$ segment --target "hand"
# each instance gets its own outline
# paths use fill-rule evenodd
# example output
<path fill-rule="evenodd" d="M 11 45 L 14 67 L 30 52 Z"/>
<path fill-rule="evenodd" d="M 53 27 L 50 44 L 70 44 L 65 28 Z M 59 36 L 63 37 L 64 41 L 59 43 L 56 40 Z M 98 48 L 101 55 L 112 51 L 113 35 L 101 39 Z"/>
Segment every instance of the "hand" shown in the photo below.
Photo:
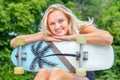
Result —
<path fill-rule="evenodd" d="M 59 42 L 64 41 L 62 39 L 56 38 L 53 36 L 45 36 L 44 40 L 46 41 L 50 41 Z"/>
<path fill-rule="evenodd" d="M 64 36 L 52 36 L 56 39 L 58 39 L 66 41 L 75 41 L 77 36 L 79 35 L 66 35 Z"/>

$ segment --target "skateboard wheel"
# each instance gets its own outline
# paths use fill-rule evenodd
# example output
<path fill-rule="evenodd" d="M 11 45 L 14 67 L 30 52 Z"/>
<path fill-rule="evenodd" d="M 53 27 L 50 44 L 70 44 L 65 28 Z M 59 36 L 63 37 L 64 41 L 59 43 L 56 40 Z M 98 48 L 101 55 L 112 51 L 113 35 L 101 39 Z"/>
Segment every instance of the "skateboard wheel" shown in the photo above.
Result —
<path fill-rule="evenodd" d="M 24 45 L 25 43 L 25 39 L 23 38 L 16 38 L 15 41 L 16 45 Z"/>
<path fill-rule="evenodd" d="M 85 37 L 84 36 L 80 36 L 76 38 L 76 42 L 79 44 L 86 44 L 87 42 Z"/>
<path fill-rule="evenodd" d="M 77 68 L 76 71 L 76 75 L 81 76 L 86 76 L 86 69 L 84 68 Z"/>
<path fill-rule="evenodd" d="M 24 68 L 22 67 L 15 67 L 14 70 L 14 74 L 24 74 Z"/>

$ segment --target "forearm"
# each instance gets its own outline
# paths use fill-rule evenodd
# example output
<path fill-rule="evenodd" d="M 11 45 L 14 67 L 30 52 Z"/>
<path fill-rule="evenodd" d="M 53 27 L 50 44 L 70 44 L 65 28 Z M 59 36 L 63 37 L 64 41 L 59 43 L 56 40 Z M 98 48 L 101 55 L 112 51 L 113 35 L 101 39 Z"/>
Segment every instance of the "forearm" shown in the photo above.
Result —
<path fill-rule="evenodd" d="M 79 35 L 81 36 L 85 36 L 88 44 L 102 45 L 111 45 L 113 41 L 113 37 L 106 31 L 100 30 L 95 32 L 84 34 Z"/>
<path fill-rule="evenodd" d="M 37 32 L 39 33 L 25 35 L 20 35 L 15 38 L 11 40 L 10 45 L 14 47 L 18 46 L 15 44 L 15 39 L 18 38 L 24 38 L 25 42 L 25 44 L 29 44 L 29 43 L 37 41 L 41 41 L 44 40 L 44 36 L 42 32 Z"/>
<path fill-rule="evenodd" d="M 44 36 L 42 32 L 38 32 L 38 33 L 27 35 L 25 35 L 25 43 L 27 44 L 38 41 L 43 41 L 44 40 Z"/>
<path fill-rule="evenodd" d="M 54 36 L 54 38 L 59 39 L 66 41 L 76 41 L 77 37 L 78 37 L 82 36 L 86 38 L 87 44 L 91 44 L 100 45 L 111 45 L 113 41 L 113 38 L 107 31 L 99 30 L 97 31 L 96 31 L 89 33 L 85 33 L 81 34 L 83 33 L 80 34 L 72 35 L 58 36 Z"/>

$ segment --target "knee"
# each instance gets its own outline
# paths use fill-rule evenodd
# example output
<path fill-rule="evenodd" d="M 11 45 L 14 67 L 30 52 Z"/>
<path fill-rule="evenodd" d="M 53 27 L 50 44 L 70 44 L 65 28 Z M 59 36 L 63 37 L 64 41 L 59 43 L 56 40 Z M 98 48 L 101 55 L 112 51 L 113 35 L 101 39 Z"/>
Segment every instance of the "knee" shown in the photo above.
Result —
<path fill-rule="evenodd" d="M 52 69 L 51 73 L 58 74 L 61 72 L 63 72 L 63 70 L 59 68 L 56 67 Z"/>
<path fill-rule="evenodd" d="M 36 76 L 35 76 L 34 80 L 48 80 L 49 75 L 49 71 L 46 69 L 40 69 Z"/>
<path fill-rule="evenodd" d="M 56 72 L 62 70 L 56 67 L 51 70 L 54 72 Z"/>
<path fill-rule="evenodd" d="M 43 68 L 39 70 L 39 73 L 42 73 L 45 74 L 50 72 L 46 69 Z"/>

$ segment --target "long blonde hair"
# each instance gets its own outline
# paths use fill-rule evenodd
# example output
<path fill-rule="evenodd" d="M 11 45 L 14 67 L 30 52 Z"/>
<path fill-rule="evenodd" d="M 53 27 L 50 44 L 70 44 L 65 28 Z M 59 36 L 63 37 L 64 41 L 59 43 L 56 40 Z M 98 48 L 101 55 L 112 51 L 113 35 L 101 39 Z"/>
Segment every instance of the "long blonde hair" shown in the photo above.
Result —
<path fill-rule="evenodd" d="M 92 24 L 93 20 L 86 21 L 82 21 L 77 18 L 70 9 L 69 9 L 63 5 L 59 4 L 54 4 L 50 6 L 49 7 L 46 11 L 41 21 L 41 31 L 44 31 L 45 34 L 50 35 L 51 33 L 48 28 L 48 26 L 47 22 L 49 13 L 54 12 L 52 11 L 58 10 L 62 12 L 68 17 L 69 23 L 69 31 L 68 29 L 69 34 L 79 34 L 80 32 L 80 28 L 83 26 L 87 26 Z"/>

